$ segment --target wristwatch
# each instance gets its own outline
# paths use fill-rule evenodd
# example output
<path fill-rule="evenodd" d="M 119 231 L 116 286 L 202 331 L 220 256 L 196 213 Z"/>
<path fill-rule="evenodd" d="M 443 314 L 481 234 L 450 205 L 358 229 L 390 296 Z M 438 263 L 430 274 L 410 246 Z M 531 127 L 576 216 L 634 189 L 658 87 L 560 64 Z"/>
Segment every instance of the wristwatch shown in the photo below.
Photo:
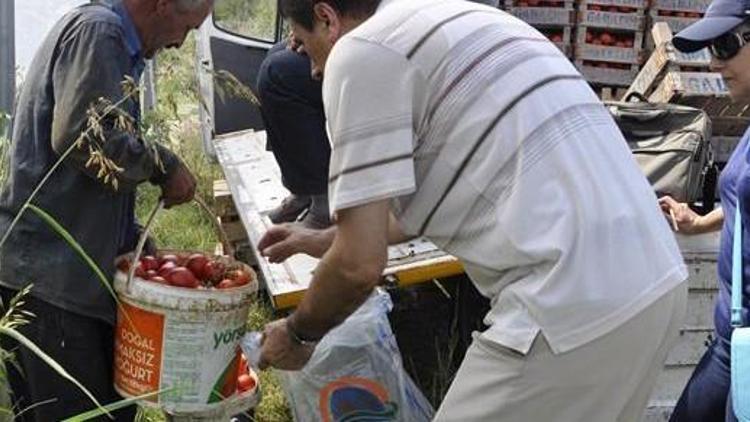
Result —
<path fill-rule="evenodd" d="M 295 343 L 299 345 L 306 346 L 315 346 L 320 339 L 311 339 L 305 338 L 299 335 L 296 329 L 293 325 L 291 317 L 287 317 L 286 320 L 287 330 L 289 334 L 290 339 Z"/>

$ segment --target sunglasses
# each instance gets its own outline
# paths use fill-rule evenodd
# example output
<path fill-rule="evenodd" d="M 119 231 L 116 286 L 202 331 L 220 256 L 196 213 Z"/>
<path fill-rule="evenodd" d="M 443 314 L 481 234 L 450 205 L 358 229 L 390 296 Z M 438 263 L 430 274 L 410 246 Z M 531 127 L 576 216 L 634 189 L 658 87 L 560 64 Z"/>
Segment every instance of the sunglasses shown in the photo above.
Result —
<path fill-rule="evenodd" d="M 732 31 L 724 34 L 714 39 L 709 46 L 710 53 L 716 58 L 722 61 L 726 61 L 731 59 L 737 55 L 742 48 L 750 39 L 750 32 L 740 32 Z"/>

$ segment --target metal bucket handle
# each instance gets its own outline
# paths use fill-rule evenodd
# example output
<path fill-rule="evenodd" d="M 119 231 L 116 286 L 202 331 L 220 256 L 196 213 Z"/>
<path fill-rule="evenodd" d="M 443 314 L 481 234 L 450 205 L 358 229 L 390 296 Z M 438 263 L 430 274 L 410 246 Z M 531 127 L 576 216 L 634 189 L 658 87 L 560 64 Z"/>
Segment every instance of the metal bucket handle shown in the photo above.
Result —
<path fill-rule="evenodd" d="M 139 262 L 144 247 L 154 221 L 157 214 L 164 208 L 165 204 L 164 200 L 160 199 L 154 209 L 152 210 L 144 227 L 136 247 L 134 256 L 129 269 L 126 284 L 126 289 L 129 293 L 136 268 L 135 263 Z M 193 199 L 208 216 L 212 223 L 220 238 L 225 255 L 234 256 L 234 250 L 231 244 L 228 240 L 228 236 L 215 215 L 205 203 L 205 202 L 196 195 Z"/>

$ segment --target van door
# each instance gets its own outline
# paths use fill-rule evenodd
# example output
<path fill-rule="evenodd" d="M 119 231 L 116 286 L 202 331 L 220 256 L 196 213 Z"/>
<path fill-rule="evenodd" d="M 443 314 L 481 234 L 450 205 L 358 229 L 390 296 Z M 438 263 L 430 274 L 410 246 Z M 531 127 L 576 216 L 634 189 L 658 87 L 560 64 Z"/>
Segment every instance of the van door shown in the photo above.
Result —
<path fill-rule="evenodd" d="M 227 71 L 242 83 L 256 92 L 256 82 L 259 68 L 268 50 L 282 38 L 281 20 L 278 11 L 277 0 L 215 0 L 214 12 L 199 29 L 197 46 L 198 72 L 199 87 L 204 106 L 200 108 L 203 143 L 204 149 L 209 156 L 216 157 L 211 140 L 217 136 L 246 129 L 263 130 L 263 125 L 259 109 L 248 100 L 229 95 L 223 95 L 217 72 Z"/>

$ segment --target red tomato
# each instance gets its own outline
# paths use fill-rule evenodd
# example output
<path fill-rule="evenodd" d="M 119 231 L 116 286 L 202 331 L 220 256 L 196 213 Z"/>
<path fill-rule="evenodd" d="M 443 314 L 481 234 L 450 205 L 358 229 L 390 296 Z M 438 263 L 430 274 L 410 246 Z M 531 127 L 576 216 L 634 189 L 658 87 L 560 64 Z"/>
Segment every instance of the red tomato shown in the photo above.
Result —
<path fill-rule="evenodd" d="M 227 273 L 226 277 L 229 279 L 234 281 L 237 286 L 248 284 L 250 281 L 250 275 L 246 272 L 240 269 L 236 269 L 238 270 L 233 270 Z"/>
<path fill-rule="evenodd" d="M 608 46 L 613 44 L 614 42 L 614 37 L 612 37 L 612 35 L 607 32 L 603 32 L 600 36 L 599 38 L 602 44 Z"/>
<path fill-rule="evenodd" d="M 223 279 L 222 281 L 218 283 L 216 287 L 219 289 L 227 289 L 236 287 L 236 285 L 234 281 L 229 279 Z"/>
<path fill-rule="evenodd" d="M 157 275 L 150 278 L 150 281 L 160 284 L 168 285 L 169 283 L 162 277 Z"/>
<path fill-rule="evenodd" d="M 168 279 L 168 275 L 178 266 L 174 263 L 175 262 L 167 261 L 160 267 L 158 271 L 158 275 Z"/>
<path fill-rule="evenodd" d="M 199 282 L 193 274 L 187 268 L 183 267 L 176 267 L 165 277 L 169 282 L 172 285 L 180 287 L 193 288 L 198 288 Z"/>
<path fill-rule="evenodd" d="M 248 391 L 254 388 L 256 383 L 254 379 L 248 374 L 243 374 L 238 377 L 237 382 L 238 391 L 243 392 Z"/>
<path fill-rule="evenodd" d="M 220 262 L 214 261 L 209 261 L 204 268 L 204 272 L 206 273 L 206 279 L 207 279 L 213 282 L 217 282 L 222 279 L 225 271 L 225 265 Z"/>
<path fill-rule="evenodd" d="M 563 38 L 561 34 L 555 34 L 551 35 L 550 39 L 552 42 L 559 43 L 563 41 Z"/>
<path fill-rule="evenodd" d="M 540 0 L 527 0 L 528 5 L 531 7 L 535 7 L 539 6 Z"/>
<path fill-rule="evenodd" d="M 206 265 L 209 261 L 207 257 L 202 254 L 193 254 L 188 258 L 185 266 L 199 279 L 206 279 L 208 274 L 206 274 Z"/>
<path fill-rule="evenodd" d="M 591 32 L 587 31 L 585 35 L 585 41 L 586 43 L 590 43 L 594 40 L 594 36 Z"/>
<path fill-rule="evenodd" d="M 145 270 L 158 270 L 160 266 L 158 260 L 154 257 L 150 255 L 147 255 L 141 258 L 141 262 Z"/>
<path fill-rule="evenodd" d="M 589 5 L 588 8 L 589 10 L 594 11 L 599 11 L 601 10 L 601 6 L 597 5 Z"/>
<path fill-rule="evenodd" d="M 134 274 L 135 276 L 140 278 L 145 279 L 147 278 L 147 273 L 142 263 L 136 267 Z"/>
<path fill-rule="evenodd" d="M 159 262 L 162 267 L 166 262 L 172 262 L 178 265 L 179 259 L 177 255 L 171 254 L 166 254 L 161 256 Z"/>
<path fill-rule="evenodd" d="M 634 45 L 634 40 L 632 39 L 626 39 L 623 41 L 626 48 L 632 48 Z"/>

